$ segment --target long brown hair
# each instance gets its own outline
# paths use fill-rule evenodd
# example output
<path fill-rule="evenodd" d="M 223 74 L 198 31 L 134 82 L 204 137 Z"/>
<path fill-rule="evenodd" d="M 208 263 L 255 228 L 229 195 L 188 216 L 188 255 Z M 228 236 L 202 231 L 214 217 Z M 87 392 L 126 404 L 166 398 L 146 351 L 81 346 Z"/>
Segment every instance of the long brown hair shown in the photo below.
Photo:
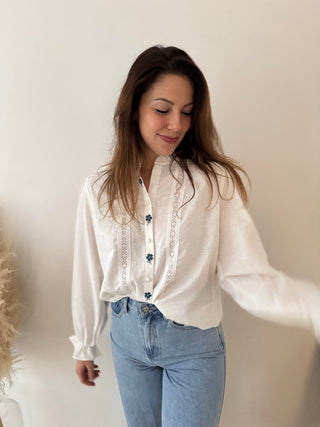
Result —
<path fill-rule="evenodd" d="M 138 121 L 136 119 L 141 97 L 159 77 L 165 74 L 170 74 L 186 76 L 193 83 L 194 95 L 194 104 L 190 129 L 187 132 L 172 156 L 172 161 L 177 161 L 187 174 L 192 184 L 194 194 L 195 188 L 191 172 L 188 165 L 189 161 L 193 162 L 206 176 L 213 195 L 212 177 L 216 182 L 219 194 L 222 197 L 218 181 L 219 172 L 215 168 L 215 164 L 219 164 L 231 179 L 233 184 L 238 190 L 244 202 L 247 203 L 247 193 L 239 172 L 246 173 L 235 161 L 224 155 L 221 143 L 213 122 L 211 112 L 209 90 L 203 74 L 187 53 L 176 47 L 165 47 L 157 45 L 149 48 L 141 53 L 130 68 L 126 81 L 121 91 L 114 116 L 115 142 L 112 160 L 100 169 L 99 178 L 104 178 L 98 193 L 99 206 L 101 210 L 101 200 L 102 194 L 106 194 L 108 202 L 107 212 L 115 219 L 114 203 L 119 201 L 131 219 L 135 219 L 138 190 L 138 179 L 143 158 L 143 141 L 140 134 Z"/>

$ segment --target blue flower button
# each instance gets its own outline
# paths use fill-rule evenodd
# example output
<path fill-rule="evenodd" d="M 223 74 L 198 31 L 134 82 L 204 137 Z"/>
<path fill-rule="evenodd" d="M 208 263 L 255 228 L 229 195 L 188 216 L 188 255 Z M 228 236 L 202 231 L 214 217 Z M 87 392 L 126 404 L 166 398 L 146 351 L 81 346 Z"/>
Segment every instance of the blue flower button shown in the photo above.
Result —
<path fill-rule="evenodd" d="M 153 255 L 149 253 L 150 254 L 147 254 L 146 258 L 148 263 L 151 263 L 153 259 Z"/>
<path fill-rule="evenodd" d="M 146 292 L 144 295 L 144 297 L 148 300 L 151 298 L 152 294 L 150 292 Z"/>
<path fill-rule="evenodd" d="M 148 215 L 146 215 L 145 219 L 148 225 L 149 223 L 150 225 L 152 218 L 152 217 L 149 213 Z"/>

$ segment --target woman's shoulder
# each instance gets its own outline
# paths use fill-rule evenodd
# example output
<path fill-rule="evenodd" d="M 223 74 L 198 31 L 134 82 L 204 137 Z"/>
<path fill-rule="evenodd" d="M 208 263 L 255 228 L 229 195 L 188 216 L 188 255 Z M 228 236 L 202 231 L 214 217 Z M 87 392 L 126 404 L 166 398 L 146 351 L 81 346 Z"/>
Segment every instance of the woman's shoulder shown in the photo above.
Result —
<path fill-rule="evenodd" d="M 98 168 L 94 170 L 85 177 L 82 182 L 82 189 L 92 196 L 94 195 L 96 197 L 108 174 L 108 172 L 113 156 L 113 152 L 110 150 L 107 154 L 106 160 L 104 164 Z"/>
<path fill-rule="evenodd" d="M 93 201 L 97 199 L 99 192 L 100 189 L 105 179 L 105 174 L 104 174 L 100 171 L 94 171 L 89 174 L 83 178 L 80 187 L 80 195 L 90 201 Z"/>

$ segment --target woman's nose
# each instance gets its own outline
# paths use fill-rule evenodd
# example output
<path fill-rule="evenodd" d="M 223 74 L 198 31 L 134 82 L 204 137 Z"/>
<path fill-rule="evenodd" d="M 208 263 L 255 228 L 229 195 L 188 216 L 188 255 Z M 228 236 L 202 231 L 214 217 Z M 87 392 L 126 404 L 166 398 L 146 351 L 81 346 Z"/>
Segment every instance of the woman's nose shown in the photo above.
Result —
<path fill-rule="evenodd" d="M 172 130 L 177 131 L 181 129 L 181 119 L 180 114 L 171 114 L 168 118 L 167 124 L 167 128 L 170 130 Z"/>

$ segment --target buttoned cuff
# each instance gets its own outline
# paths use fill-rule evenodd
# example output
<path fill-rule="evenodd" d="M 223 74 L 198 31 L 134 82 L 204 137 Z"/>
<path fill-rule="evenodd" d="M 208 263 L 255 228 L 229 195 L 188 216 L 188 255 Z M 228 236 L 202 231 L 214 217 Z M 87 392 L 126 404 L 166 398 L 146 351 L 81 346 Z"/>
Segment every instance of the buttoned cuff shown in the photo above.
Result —
<path fill-rule="evenodd" d="M 102 354 L 96 345 L 94 346 L 90 346 L 86 344 L 84 344 L 78 339 L 76 335 L 74 335 L 69 338 L 73 345 L 74 345 L 74 349 L 73 358 L 77 360 L 91 360 L 93 361 L 94 359 Z"/>

